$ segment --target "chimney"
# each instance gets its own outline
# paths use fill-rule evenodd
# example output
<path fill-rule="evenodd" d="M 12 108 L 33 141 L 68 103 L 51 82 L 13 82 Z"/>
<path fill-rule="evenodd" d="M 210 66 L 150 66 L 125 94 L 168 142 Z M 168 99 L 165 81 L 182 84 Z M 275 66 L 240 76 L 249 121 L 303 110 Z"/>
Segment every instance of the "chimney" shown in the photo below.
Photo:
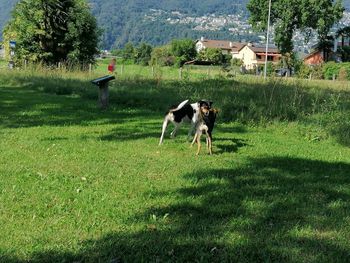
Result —
<path fill-rule="evenodd" d="M 200 40 L 201 40 L 202 42 L 206 39 L 202 36 Z"/>
<path fill-rule="evenodd" d="M 230 40 L 229 44 L 230 48 L 234 48 L 232 47 L 234 46 L 232 42 Z"/>

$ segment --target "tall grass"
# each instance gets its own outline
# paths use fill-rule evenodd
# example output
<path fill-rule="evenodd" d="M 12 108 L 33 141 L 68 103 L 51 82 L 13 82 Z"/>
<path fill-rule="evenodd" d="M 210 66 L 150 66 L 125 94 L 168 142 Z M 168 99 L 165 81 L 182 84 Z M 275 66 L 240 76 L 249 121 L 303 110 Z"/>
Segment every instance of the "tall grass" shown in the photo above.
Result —
<path fill-rule="evenodd" d="M 110 84 L 110 102 L 116 106 L 145 108 L 159 112 L 165 112 L 168 106 L 186 99 L 193 101 L 209 98 L 220 111 L 220 122 L 228 122 L 237 121 L 242 123 L 259 124 L 265 125 L 270 122 L 279 121 L 295 121 L 327 130 L 328 134 L 336 135 L 342 143 L 350 144 L 349 135 L 350 126 L 347 121 L 350 110 L 350 86 L 347 82 L 313 81 L 295 79 L 271 78 L 266 81 L 259 77 L 239 75 L 232 79 L 225 78 L 224 74 L 205 75 L 206 69 L 200 67 L 188 75 L 183 72 L 182 80 L 176 78 L 177 69 L 161 68 L 155 68 L 153 74 L 148 67 L 129 65 L 123 76 L 117 75 L 117 80 Z M 31 67 L 26 70 L 16 71 L 1 71 L 1 77 L 4 81 L 13 82 L 46 92 L 61 95 L 78 95 L 88 99 L 97 100 L 97 87 L 92 85 L 89 81 L 104 74 L 103 65 L 92 72 L 68 71 L 64 69 L 55 70 L 38 67 Z"/>

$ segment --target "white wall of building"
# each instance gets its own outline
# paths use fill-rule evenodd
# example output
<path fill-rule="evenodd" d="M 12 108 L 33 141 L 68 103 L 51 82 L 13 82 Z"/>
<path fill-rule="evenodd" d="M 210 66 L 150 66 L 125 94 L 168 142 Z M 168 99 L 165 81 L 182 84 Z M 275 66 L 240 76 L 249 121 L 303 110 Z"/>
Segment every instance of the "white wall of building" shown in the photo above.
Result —
<path fill-rule="evenodd" d="M 254 66 L 256 66 L 258 62 L 257 61 L 256 54 L 248 47 L 250 46 L 246 46 L 240 50 L 239 55 L 240 59 L 244 60 L 243 61 L 243 63 L 247 70 L 248 69 L 254 69 Z"/>

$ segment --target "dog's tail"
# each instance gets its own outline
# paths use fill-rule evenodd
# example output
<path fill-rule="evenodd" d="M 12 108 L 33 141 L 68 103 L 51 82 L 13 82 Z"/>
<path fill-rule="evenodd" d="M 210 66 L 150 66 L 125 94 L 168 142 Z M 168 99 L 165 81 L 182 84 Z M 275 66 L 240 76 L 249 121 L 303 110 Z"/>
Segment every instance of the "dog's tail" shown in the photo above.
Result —
<path fill-rule="evenodd" d="M 178 108 L 172 109 L 171 108 L 170 112 L 174 112 L 179 110 L 187 104 L 189 100 L 186 100 L 182 102 L 176 107 Z"/>
<path fill-rule="evenodd" d="M 162 131 L 159 143 L 159 146 L 163 143 L 164 137 L 165 132 L 169 121 L 168 118 L 168 116 L 166 116 L 163 123 L 162 127 Z"/>

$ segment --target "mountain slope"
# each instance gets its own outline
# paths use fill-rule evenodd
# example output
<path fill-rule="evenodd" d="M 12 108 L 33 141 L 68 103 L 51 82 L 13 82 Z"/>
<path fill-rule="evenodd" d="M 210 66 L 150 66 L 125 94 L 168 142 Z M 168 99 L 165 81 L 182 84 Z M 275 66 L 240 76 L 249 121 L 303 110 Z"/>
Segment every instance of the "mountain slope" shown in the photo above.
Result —
<path fill-rule="evenodd" d="M 132 42 L 136 43 L 145 42 L 155 45 L 163 44 L 168 42 L 174 38 L 198 38 L 202 36 L 209 38 L 226 39 L 234 33 L 234 40 L 245 40 L 258 41 L 258 37 L 250 33 L 248 29 L 235 31 L 235 27 L 245 28 L 244 21 L 247 20 L 248 14 L 245 7 L 249 0 L 234 0 L 230 1 L 224 0 L 111 0 L 89 0 L 93 13 L 96 17 L 100 26 L 103 30 L 101 47 L 107 49 L 114 47 L 120 47 L 128 42 Z M 0 31 L 2 31 L 3 27 L 10 16 L 10 12 L 14 5 L 19 0 L 0 0 Z M 218 27 L 213 26 L 220 15 L 236 15 L 235 20 L 231 23 L 222 22 L 222 26 Z M 350 0 L 343 0 L 344 6 L 350 11 Z M 215 16 L 210 16 L 207 14 L 215 14 Z"/>
<path fill-rule="evenodd" d="M 0 32 L 2 32 L 2 30 L 6 23 L 10 17 L 11 13 L 11 9 L 12 10 L 14 6 L 17 1 L 11 0 L 0 0 Z"/>
<path fill-rule="evenodd" d="M 160 17 L 156 20 L 146 20 L 145 17 L 152 10 L 163 10 L 167 12 L 177 11 L 188 16 L 202 16 L 206 14 L 234 14 L 244 9 L 248 0 L 236 0 L 228 2 L 224 0 L 116 0 L 112 1 L 108 0 L 89 0 L 93 13 L 96 17 L 100 26 L 103 30 L 102 43 L 102 47 L 108 49 L 114 46 L 119 47 L 130 41 L 136 43 L 144 41 L 153 44 L 162 44 L 166 43 L 173 38 L 186 37 L 200 37 L 204 32 L 192 31 L 192 24 L 170 24 L 165 21 L 167 17 Z M 0 31 L 10 16 L 10 11 L 18 0 L 0 0 Z M 205 36 L 210 37 L 225 37 L 228 32 L 224 30 L 220 32 L 210 32 Z"/>
<path fill-rule="evenodd" d="M 212 13 L 219 14 L 232 14 L 244 9 L 248 0 L 238 0 L 228 3 L 224 0 L 132 0 L 128 1 L 122 0 L 111 1 L 99 0 L 91 0 L 93 11 L 97 18 L 100 25 L 103 25 L 104 33 L 103 38 L 103 42 L 106 47 L 115 46 L 123 46 L 127 41 L 140 42 L 144 41 L 153 44 L 163 44 L 175 37 L 198 37 L 202 33 L 193 31 L 190 24 L 172 24 L 166 23 L 166 17 L 160 17 L 165 19 L 149 20 L 145 20 L 145 16 L 152 10 L 174 11 L 193 16 L 199 16 Z M 219 32 L 218 34 L 224 34 Z"/>

